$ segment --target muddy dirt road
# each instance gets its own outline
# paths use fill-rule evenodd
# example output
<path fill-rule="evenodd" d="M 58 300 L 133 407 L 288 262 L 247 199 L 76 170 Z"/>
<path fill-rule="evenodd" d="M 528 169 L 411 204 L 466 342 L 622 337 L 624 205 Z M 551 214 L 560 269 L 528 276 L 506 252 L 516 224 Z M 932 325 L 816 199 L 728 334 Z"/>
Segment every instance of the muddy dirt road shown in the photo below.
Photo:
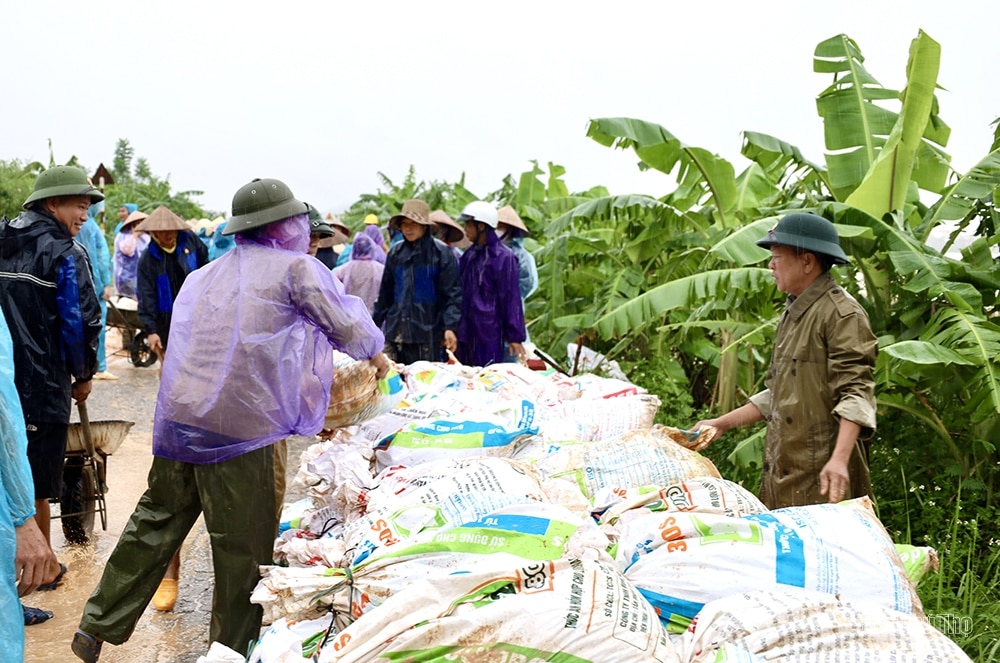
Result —
<path fill-rule="evenodd" d="M 92 422 L 116 419 L 134 421 L 135 425 L 119 449 L 108 460 L 107 531 L 101 530 L 100 519 L 96 519 L 93 542 L 85 546 L 66 544 L 58 519 L 52 522 L 52 543 L 58 557 L 69 568 L 64 581 L 55 591 L 34 593 L 24 599 L 26 605 L 44 608 L 55 612 L 55 618 L 26 629 L 26 663 L 65 663 L 77 660 L 70 650 L 69 645 L 87 599 L 100 579 L 104 565 L 146 485 L 146 478 L 151 462 L 152 421 L 158 383 L 158 366 L 135 369 L 125 356 L 113 356 L 108 358 L 109 370 L 120 378 L 115 381 L 96 381 L 88 403 L 88 414 Z M 203 522 L 200 518 L 182 547 L 182 564 L 177 605 L 172 613 L 159 613 L 150 606 L 142 617 L 131 639 L 122 646 L 105 645 L 100 663 L 192 663 L 209 650 L 208 627 L 213 585 L 211 550 Z M 297 470 L 299 454 L 313 439 L 295 438 L 290 440 L 287 502 L 301 497 L 291 482 Z M 108 352 L 121 346 L 111 330 L 108 336 Z M 53 504 L 53 515 L 58 514 L 58 506 Z"/>

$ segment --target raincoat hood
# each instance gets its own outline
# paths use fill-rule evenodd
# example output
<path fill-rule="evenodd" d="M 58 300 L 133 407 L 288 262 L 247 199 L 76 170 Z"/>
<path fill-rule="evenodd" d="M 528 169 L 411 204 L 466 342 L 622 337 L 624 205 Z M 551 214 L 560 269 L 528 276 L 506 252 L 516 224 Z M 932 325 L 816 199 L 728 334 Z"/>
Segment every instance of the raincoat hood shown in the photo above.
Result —
<path fill-rule="evenodd" d="M 362 232 L 364 236 L 371 240 L 374 246 L 378 248 L 384 247 L 385 241 L 383 234 L 377 225 L 366 225 Z"/>
<path fill-rule="evenodd" d="M 260 226 L 238 233 L 236 237 L 236 244 L 252 243 L 297 253 L 308 253 L 310 238 L 310 224 L 308 214 L 304 213 L 275 222 Z"/>
<path fill-rule="evenodd" d="M 370 238 L 365 233 L 357 233 L 354 238 L 351 253 L 350 260 L 373 260 L 376 247 Z"/>

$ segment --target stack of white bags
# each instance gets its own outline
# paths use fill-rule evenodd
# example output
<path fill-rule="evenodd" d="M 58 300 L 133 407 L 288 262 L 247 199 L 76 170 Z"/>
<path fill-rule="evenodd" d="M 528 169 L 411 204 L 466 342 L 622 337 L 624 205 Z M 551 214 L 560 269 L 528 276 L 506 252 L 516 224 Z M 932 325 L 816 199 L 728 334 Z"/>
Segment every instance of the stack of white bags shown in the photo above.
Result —
<path fill-rule="evenodd" d="M 420 362 L 404 368 L 405 392 L 394 409 L 355 426 L 337 429 L 332 439 L 312 445 L 303 455 L 296 482 L 309 488 L 309 498 L 285 507 L 273 565 L 266 567 L 251 600 L 263 606 L 267 628 L 251 655 L 250 662 L 445 661 L 686 662 L 793 660 L 832 663 L 862 661 L 969 661 L 961 649 L 927 623 L 913 581 L 936 561 L 929 548 L 906 551 L 917 564 L 906 566 L 867 500 L 768 511 L 749 491 L 722 478 L 709 460 L 677 443 L 684 432 L 652 424 L 660 401 L 625 380 L 534 371 L 514 363 L 478 368 Z M 242 661 L 216 643 L 201 662 Z"/>

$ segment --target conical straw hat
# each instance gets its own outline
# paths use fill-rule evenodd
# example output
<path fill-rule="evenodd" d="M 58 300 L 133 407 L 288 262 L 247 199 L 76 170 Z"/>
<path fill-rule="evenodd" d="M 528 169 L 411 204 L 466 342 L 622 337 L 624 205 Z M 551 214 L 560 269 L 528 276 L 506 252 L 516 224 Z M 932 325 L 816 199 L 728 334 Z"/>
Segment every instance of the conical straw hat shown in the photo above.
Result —
<path fill-rule="evenodd" d="M 183 219 L 166 207 L 161 205 L 154 210 L 150 215 L 135 228 L 146 232 L 175 230 L 182 231 L 190 229 L 188 225 Z"/>

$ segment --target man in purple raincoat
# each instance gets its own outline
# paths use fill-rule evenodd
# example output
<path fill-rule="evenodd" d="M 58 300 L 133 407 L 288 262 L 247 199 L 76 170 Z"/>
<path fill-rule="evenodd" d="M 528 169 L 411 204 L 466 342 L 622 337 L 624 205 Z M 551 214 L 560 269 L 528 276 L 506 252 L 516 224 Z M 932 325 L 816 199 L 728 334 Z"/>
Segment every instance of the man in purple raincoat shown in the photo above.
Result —
<path fill-rule="evenodd" d="M 107 563 L 102 580 L 88 602 L 71 647 L 84 661 L 96 661 L 104 640 L 118 645 L 127 639 L 158 586 L 171 557 L 202 512 L 211 538 L 215 585 L 209 638 L 242 653 L 258 638 L 263 610 L 248 599 L 259 578 L 258 565 L 270 563 L 277 524 L 276 453 L 272 446 L 293 434 L 312 436 L 322 429 L 333 377 L 333 349 L 337 349 L 359 360 L 372 359 L 382 377 L 388 369 L 383 336 L 360 299 L 348 295 L 329 269 L 307 255 L 310 231 L 307 209 L 280 180 L 257 178 L 237 191 L 225 233 L 236 234 L 236 248 L 187 277 L 173 305 L 170 352 L 166 355 L 154 420 L 153 445 L 154 458 L 146 490 Z"/>
<path fill-rule="evenodd" d="M 463 254 L 460 261 L 460 277 L 462 292 L 462 311 L 458 332 L 458 357 L 464 364 L 480 366 L 503 362 L 508 352 L 519 359 L 524 358 L 525 325 L 518 284 L 518 262 L 514 253 L 501 242 L 495 231 L 498 224 L 498 212 L 492 204 L 478 200 L 466 206 L 458 219 L 458 224 L 464 224 L 466 234 L 472 244 Z M 504 347 L 505 339 L 509 348 Z"/>

